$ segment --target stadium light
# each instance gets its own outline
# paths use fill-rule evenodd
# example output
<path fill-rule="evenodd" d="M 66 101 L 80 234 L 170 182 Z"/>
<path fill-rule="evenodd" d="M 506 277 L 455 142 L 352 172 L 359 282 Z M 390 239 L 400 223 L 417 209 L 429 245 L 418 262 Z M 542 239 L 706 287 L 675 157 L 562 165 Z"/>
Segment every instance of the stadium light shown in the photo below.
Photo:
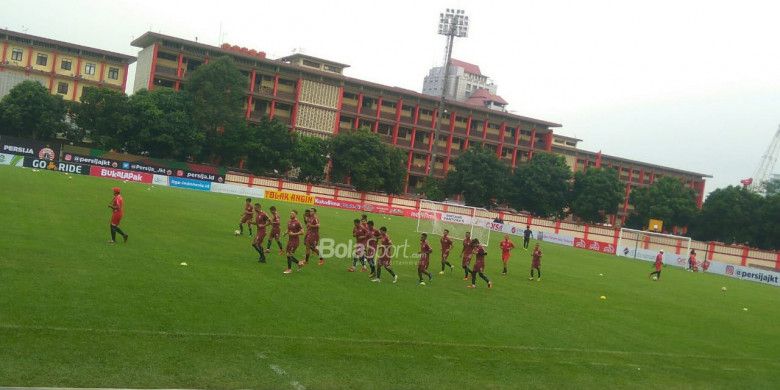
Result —
<path fill-rule="evenodd" d="M 446 36 L 447 38 L 443 68 L 444 68 L 441 93 L 439 105 L 436 116 L 436 125 L 433 130 L 433 138 L 434 146 L 438 139 L 439 131 L 441 124 L 441 115 L 444 110 L 444 106 L 446 98 L 449 70 L 449 66 L 451 59 L 454 37 L 463 38 L 468 36 L 469 19 L 464 10 L 447 8 L 444 12 L 440 14 L 438 30 L 438 34 Z M 436 161 L 437 154 L 434 147 L 431 152 L 431 158 L 427 168 L 426 176 L 432 176 Z"/>

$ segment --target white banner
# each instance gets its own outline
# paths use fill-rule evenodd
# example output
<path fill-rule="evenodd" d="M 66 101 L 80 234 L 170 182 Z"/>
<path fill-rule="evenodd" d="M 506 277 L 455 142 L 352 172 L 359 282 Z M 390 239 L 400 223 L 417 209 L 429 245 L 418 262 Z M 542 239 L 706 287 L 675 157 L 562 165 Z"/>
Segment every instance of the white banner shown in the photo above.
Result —
<path fill-rule="evenodd" d="M 169 186 L 169 180 L 168 176 L 156 174 L 154 174 L 152 184 L 156 185 Z"/>
<path fill-rule="evenodd" d="M 219 183 L 214 182 L 211 186 L 211 192 L 213 192 L 243 196 L 257 198 L 265 198 L 265 190 L 262 188 L 250 187 L 238 185 Z"/>
<path fill-rule="evenodd" d="M 780 287 L 780 273 L 777 272 L 754 268 L 722 263 L 713 261 L 706 272 L 722 275 L 738 279 L 751 281 Z"/>
<path fill-rule="evenodd" d="M 468 225 L 472 224 L 472 217 L 458 214 L 446 213 L 441 213 L 441 221 L 450 223 L 454 223 Z"/>
<path fill-rule="evenodd" d="M 635 249 L 634 248 L 624 247 L 623 249 L 619 248 L 616 254 L 619 256 L 652 262 L 654 262 L 658 251 L 656 250 L 652 250 L 639 248 Z M 687 256 L 683 254 L 677 255 L 679 254 L 665 252 L 663 258 L 663 263 L 666 265 L 675 266 L 683 268 L 688 268 L 688 263 Z"/>
<path fill-rule="evenodd" d="M 536 233 L 536 238 L 542 241 L 567 246 L 574 246 L 574 242 L 575 240 L 573 236 L 564 235 L 560 234 L 543 232 L 540 231 Z"/>
<path fill-rule="evenodd" d="M 9 154 L 4 153 L 0 153 L 0 165 L 9 165 L 18 167 L 22 167 L 24 160 L 24 156 L 20 156 Z"/>

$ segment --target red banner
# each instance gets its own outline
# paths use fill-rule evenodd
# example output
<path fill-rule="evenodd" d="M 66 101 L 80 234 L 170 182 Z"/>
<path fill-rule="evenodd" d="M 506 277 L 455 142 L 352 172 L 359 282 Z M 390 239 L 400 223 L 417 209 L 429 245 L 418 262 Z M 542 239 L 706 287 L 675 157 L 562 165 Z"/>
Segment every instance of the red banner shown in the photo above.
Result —
<path fill-rule="evenodd" d="M 152 183 L 153 179 L 153 175 L 151 174 L 140 172 L 136 172 L 104 167 L 94 166 L 90 166 L 90 175 L 99 177 L 116 179 L 117 180 L 122 180 L 146 183 Z"/>
<path fill-rule="evenodd" d="M 411 217 L 416 218 L 417 216 L 417 212 L 413 210 L 396 207 L 390 207 L 381 205 L 369 204 L 363 204 L 356 202 L 320 197 L 316 197 L 314 200 L 314 204 L 318 206 L 338 208 L 348 210 L 352 210 L 362 212 L 367 212 L 399 216 Z"/>
<path fill-rule="evenodd" d="M 574 247 L 582 249 L 586 249 L 599 252 L 610 254 L 615 254 L 615 248 L 612 243 L 607 243 L 593 240 L 589 240 L 580 238 L 574 238 Z"/>

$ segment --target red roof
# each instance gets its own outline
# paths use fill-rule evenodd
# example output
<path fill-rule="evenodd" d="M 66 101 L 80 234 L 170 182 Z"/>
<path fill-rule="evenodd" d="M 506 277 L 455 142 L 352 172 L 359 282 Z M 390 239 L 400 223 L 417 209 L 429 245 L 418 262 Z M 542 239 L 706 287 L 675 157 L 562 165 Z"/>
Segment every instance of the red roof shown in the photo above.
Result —
<path fill-rule="evenodd" d="M 473 105 L 485 106 L 485 102 L 494 102 L 500 105 L 505 105 L 509 103 L 499 96 L 490 93 L 487 89 L 481 88 L 473 92 L 471 96 L 467 99 L 466 103 Z"/>
<path fill-rule="evenodd" d="M 474 64 L 469 63 L 455 59 L 451 59 L 450 64 L 454 66 L 462 67 L 466 73 L 476 74 L 477 75 L 481 75 L 481 72 L 479 66 Z"/>

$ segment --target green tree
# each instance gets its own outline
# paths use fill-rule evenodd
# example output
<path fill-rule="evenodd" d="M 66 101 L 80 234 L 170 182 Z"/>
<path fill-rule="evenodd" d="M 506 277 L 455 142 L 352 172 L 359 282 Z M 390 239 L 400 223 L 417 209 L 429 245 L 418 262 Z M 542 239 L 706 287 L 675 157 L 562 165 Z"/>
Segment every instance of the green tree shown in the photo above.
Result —
<path fill-rule="evenodd" d="M 763 205 L 760 212 L 759 217 L 760 222 L 758 225 L 757 236 L 754 240 L 756 246 L 765 249 L 776 250 L 780 250 L 780 223 L 777 222 L 780 221 L 780 193 L 768 196 L 762 201 Z"/>
<path fill-rule="evenodd" d="M 780 194 L 780 178 L 774 178 L 769 180 L 762 183 L 761 185 L 767 197 L 778 194 Z"/>
<path fill-rule="evenodd" d="M 725 188 L 720 188 L 710 193 L 703 205 L 700 215 L 692 227 L 691 232 L 696 239 L 706 241 L 712 240 L 728 243 L 755 243 L 761 224 L 761 214 L 764 198 L 754 192 L 741 187 L 729 186 Z M 777 224 L 777 219 L 772 222 Z"/>
<path fill-rule="evenodd" d="M 76 125 L 85 131 L 87 137 L 104 149 L 131 150 L 135 151 L 136 142 L 130 128 L 130 120 L 128 98 L 123 92 L 105 88 L 85 87 L 83 91 L 80 104 L 74 106 L 73 110 Z"/>
<path fill-rule="evenodd" d="M 205 136 L 193 126 L 186 96 L 166 88 L 160 88 L 153 91 L 142 90 L 131 96 L 128 102 L 130 117 L 128 145 L 133 145 L 127 149 L 134 153 L 142 153 L 159 158 L 167 158 L 185 161 L 199 153 L 203 145 Z"/>
<path fill-rule="evenodd" d="M 51 139 L 58 133 L 66 132 L 65 122 L 66 106 L 61 97 L 57 95 L 51 95 L 48 90 L 36 81 L 28 80 L 20 83 L 13 87 L 7 95 L 0 100 L 0 133 L 19 137 L 37 139 Z"/>
<path fill-rule="evenodd" d="M 590 168 L 585 171 L 577 172 L 574 177 L 574 183 L 571 195 L 571 210 L 573 214 L 582 220 L 589 223 L 604 223 L 606 215 L 616 214 L 620 205 L 624 200 L 624 188 L 619 179 L 618 172 L 610 168 Z"/>
<path fill-rule="evenodd" d="M 420 192 L 424 193 L 426 199 L 434 201 L 444 201 L 446 198 L 446 194 L 444 190 L 444 180 L 441 180 L 430 177 L 428 177 L 423 180 L 422 188 L 421 186 Z"/>
<path fill-rule="evenodd" d="M 638 220 L 646 223 L 650 218 L 663 220 L 666 226 L 688 226 L 699 212 L 695 200 L 696 194 L 694 190 L 685 186 L 681 180 L 671 177 L 664 177 L 654 182 L 650 187 L 632 189 L 630 196 L 630 202 L 634 207 L 634 213 L 638 216 Z"/>
<path fill-rule="evenodd" d="M 313 183 L 320 183 L 324 178 L 324 171 L 328 160 L 329 140 L 315 137 L 305 136 L 297 136 L 293 153 L 293 164 L 297 173 L 297 180 Z"/>
<path fill-rule="evenodd" d="M 251 141 L 240 137 L 251 135 L 246 126 L 243 107 L 246 97 L 247 81 L 230 57 L 219 57 L 199 67 L 189 75 L 187 87 L 184 91 L 191 103 L 191 113 L 193 125 L 205 135 L 204 147 L 201 154 L 204 160 L 225 163 L 231 161 L 236 162 L 240 156 L 230 155 L 235 149 L 240 149 L 240 145 L 233 144 L 234 141 L 239 143 Z"/>
<path fill-rule="evenodd" d="M 329 152 L 332 157 L 332 175 L 335 181 L 345 177 L 350 177 L 352 185 L 359 191 L 384 191 L 390 193 L 398 193 L 402 190 L 404 174 L 403 157 L 399 150 L 393 149 L 382 142 L 378 135 L 364 129 L 356 131 L 340 133 L 331 139 Z"/>
<path fill-rule="evenodd" d="M 521 165 L 517 168 L 511 180 L 511 187 L 509 191 L 509 203 L 513 208 L 525 210 L 537 216 L 561 218 L 565 216 L 565 210 L 568 204 L 570 181 L 572 175 L 570 169 L 562 156 L 554 155 L 549 153 L 537 152 L 529 162 Z"/>
<path fill-rule="evenodd" d="M 509 182 L 510 172 L 509 168 L 499 160 L 493 152 L 481 147 L 472 147 L 460 155 L 453 161 L 454 171 L 450 171 L 444 182 L 445 192 L 449 195 L 462 194 L 467 205 L 479 207 L 486 207 L 490 205 L 492 200 L 505 201 Z"/>
<path fill-rule="evenodd" d="M 231 149 L 220 149 L 220 154 L 226 155 L 235 154 L 247 156 L 247 167 L 256 174 L 263 174 L 274 173 L 282 175 L 292 168 L 293 163 L 292 159 L 296 143 L 296 135 L 290 132 L 285 125 L 278 121 L 263 119 L 258 125 L 246 127 L 250 131 L 245 136 L 235 135 L 235 139 L 226 139 L 223 147 Z M 246 150 L 240 149 L 246 144 Z M 249 141 L 241 141 L 242 138 Z"/>

